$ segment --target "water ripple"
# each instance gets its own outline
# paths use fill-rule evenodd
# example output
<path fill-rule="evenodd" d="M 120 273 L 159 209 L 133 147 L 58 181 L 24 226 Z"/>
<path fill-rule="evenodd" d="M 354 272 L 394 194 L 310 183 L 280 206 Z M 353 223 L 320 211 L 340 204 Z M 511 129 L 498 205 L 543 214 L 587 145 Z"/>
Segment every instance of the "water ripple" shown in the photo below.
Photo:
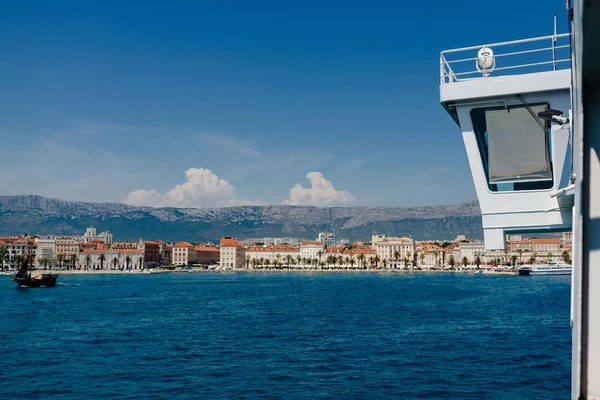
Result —
<path fill-rule="evenodd" d="M 251 399 L 480 399 L 484 398 L 505 399 L 569 398 L 570 386 L 569 278 L 561 277 L 536 277 L 411 274 L 212 274 L 208 273 L 125 276 L 61 276 L 63 286 L 41 290 L 17 290 L 9 279 L 0 279 L 0 354 L 0 398 L 51 399 L 215 399 L 228 398 Z"/>

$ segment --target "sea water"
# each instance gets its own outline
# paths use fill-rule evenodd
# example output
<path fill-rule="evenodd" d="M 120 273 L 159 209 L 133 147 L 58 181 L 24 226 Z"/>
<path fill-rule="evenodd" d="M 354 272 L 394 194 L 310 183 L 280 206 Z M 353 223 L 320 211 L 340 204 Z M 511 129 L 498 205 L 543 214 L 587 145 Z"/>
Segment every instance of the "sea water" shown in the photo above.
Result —
<path fill-rule="evenodd" d="M 60 287 L 19 290 L 8 277 L 0 277 L 0 399 L 362 399 L 566 399 L 570 394 L 569 276 L 528 277 L 478 274 L 292 273 L 181 273 L 173 274 L 59 276 Z"/>

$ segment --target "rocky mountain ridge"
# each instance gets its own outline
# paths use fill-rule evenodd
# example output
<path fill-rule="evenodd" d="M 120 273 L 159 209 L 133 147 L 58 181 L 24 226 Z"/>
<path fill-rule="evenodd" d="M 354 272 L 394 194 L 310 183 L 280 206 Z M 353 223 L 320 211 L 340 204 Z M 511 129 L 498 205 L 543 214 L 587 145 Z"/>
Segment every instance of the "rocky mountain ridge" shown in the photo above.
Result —
<path fill-rule="evenodd" d="M 471 237 L 481 237 L 481 218 L 478 203 L 474 201 L 451 205 L 412 207 L 320 207 L 277 205 L 265 206 L 242 206 L 218 208 L 159 208 L 131 206 L 117 203 L 97 203 L 68 201 L 30 195 L 15 196 L 0 196 L 0 235 L 24 233 L 80 235 L 87 226 L 94 226 L 100 230 L 111 230 L 117 240 L 131 240 L 141 237 L 168 240 L 215 240 L 224 235 L 237 236 L 241 238 L 252 237 L 289 236 L 303 238 L 311 238 L 321 231 L 334 231 L 338 236 L 353 239 L 368 239 L 372 233 L 411 235 L 417 239 L 448 239 L 459 234 L 465 234 Z"/>

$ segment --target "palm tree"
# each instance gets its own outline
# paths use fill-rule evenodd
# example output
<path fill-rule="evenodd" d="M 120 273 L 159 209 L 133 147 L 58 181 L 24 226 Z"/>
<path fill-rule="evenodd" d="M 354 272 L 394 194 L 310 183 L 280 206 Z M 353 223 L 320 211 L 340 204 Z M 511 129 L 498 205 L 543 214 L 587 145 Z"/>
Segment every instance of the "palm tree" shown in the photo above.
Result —
<path fill-rule="evenodd" d="M 359 267 L 363 267 L 364 266 L 365 256 L 365 255 L 361 253 L 357 256 L 359 263 Z"/>
<path fill-rule="evenodd" d="M 466 256 L 464 256 L 462 260 L 462 265 L 466 268 L 469 262 Z"/>
<path fill-rule="evenodd" d="M 512 255 L 511 258 L 512 265 L 513 267 L 516 266 L 516 262 L 518 257 L 517 255 Z"/>
<path fill-rule="evenodd" d="M 113 269 L 117 270 L 117 266 L 119 262 L 119 261 L 117 257 L 114 257 L 112 261 L 113 267 Z"/>
<path fill-rule="evenodd" d="M 5 246 L 0 246 L 0 269 L 4 269 L 4 264 L 7 258 L 9 252 Z"/>
<path fill-rule="evenodd" d="M 406 268 L 408 268 L 408 257 L 405 256 L 403 259 L 405 269 Z"/>
<path fill-rule="evenodd" d="M 276 258 L 275 267 L 276 268 L 278 267 L 279 261 L 281 258 L 281 254 L 277 253 L 279 254 L 276 254 Z"/>
<path fill-rule="evenodd" d="M 449 265 L 452 267 L 454 267 L 455 263 L 454 256 L 451 254 L 449 258 Z"/>
<path fill-rule="evenodd" d="M 246 268 L 248 269 L 251 259 L 249 255 L 246 255 L 245 260 L 246 264 Z"/>
<path fill-rule="evenodd" d="M 535 263 L 536 260 L 538 255 L 537 252 L 534 252 L 530 259 L 530 260 L 532 264 Z"/>
<path fill-rule="evenodd" d="M 522 264 L 522 257 L 523 251 L 522 249 L 518 249 L 517 252 L 519 255 L 519 264 Z"/>
<path fill-rule="evenodd" d="M 397 269 L 397 265 L 399 260 L 401 256 L 401 253 L 397 250 L 395 250 L 393 254 L 394 259 L 395 263 L 395 266 Z"/>
<path fill-rule="evenodd" d="M 554 256 L 552 252 L 548 252 L 547 255 L 547 260 L 549 261 L 553 260 L 551 259 L 554 258 Z"/>
<path fill-rule="evenodd" d="M 320 263 L 322 255 L 323 255 L 323 251 L 321 250 L 320 249 L 317 253 L 318 258 L 318 262 Z"/>
<path fill-rule="evenodd" d="M 425 254 L 423 253 L 421 253 L 419 257 L 420 257 L 421 264 L 422 266 L 424 262 Z"/>
<path fill-rule="evenodd" d="M 350 258 L 349 260 L 351 268 L 353 269 L 356 262 L 355 262 L 354 258 Z"/>
<path fill-rule="evenodd" d="M 567 250 L 564 250 L 562 254 L 563 261 L 566 263 L 570 263 L 570 258 L 569 254 Z"/>
<path fill-rule="evenodd" d="M 411 251 L 408 251 L 406 256 L 408 259 L 410 263 L 414 264 L 414 260 L 413 255 Z"/>
<path fill-rule="evenodd" d="M 125 259 L 126 265 L 126 269 L 130 270 L 129 269 L 129 264 L 130 264 L 132 260 L 130 256 L 131 255 L 127 255 Z"/>
<path fill-rule="evenodd" d="M 143 269 L 144 258 L 142 257 L 141 256 L 138 260 L 139 265 L 139 269 Z"/>
<path fill-rule="evenodd" d="M 505 263 L 508 264 L 508 249 L 504 249 L 503 251 L 504 255 Z"/>
<path fill-rule="evenodd" d="M 70 257 L 69 257 L 73 268 L 74 270 L 76 266 L 76 262 L 78 258 L 78 255 L 76 254 L 71 254 Z"/>
<path fill-rule="evenodd" d="M 91 263 L 92 257 L 91 259 L 91 255 L 87 254 L 89 255 L 86 255 L 85 260 L 86 265 L 86 269 L 89 269 Z"/>
<path fill-rule="evenodd" d="M 259 260 L 259 265 L 260 263 L 261 269 L 264 265 L 264 259 L 262 256 Z"/>
<path fill-rule="evenodd" d="M 291 265 L 292 259 L 293 257 L 289 254 L 287 254 L 285 258 L 286 260 L 288 270 L 290 267 L 290 263 Z"/>
<path fill-rule="evenodd" d="M 50 259 L 48 258 L 43 258 L 41 261 L 41 262 L 44 266 L 44 269 L 47 269 L 47 265 L 50 263 Z"/>
<path fill-rule="evenodd" d="M 58 254 L 57 256 L 58 266 L 61 267 L 63 262 L 65 258 L 66 257 L 62 254 Z"/>
<path fill-rule="evenodd" d="M 303 265 L 303 259 L 299 254 L 296 258 L 297 265 L 300 266 L 302 263 Z"/>
<path fill-rule="evenodd" d="M 106 260 L 106 257 L 104 253 L 102 253 L 102 255 L 101 253 L 99 257 L 100 265 L 100 269 L 103 269 L 103 265 Z"/>

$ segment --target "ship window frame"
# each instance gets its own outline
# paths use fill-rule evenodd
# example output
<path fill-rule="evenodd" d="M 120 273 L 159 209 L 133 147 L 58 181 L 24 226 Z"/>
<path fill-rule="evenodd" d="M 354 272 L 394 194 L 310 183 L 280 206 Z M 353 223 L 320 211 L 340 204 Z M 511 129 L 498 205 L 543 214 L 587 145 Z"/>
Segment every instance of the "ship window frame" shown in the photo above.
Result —
<path fill-rule="evenodd" d="M 552 138 L 551 129 L 551 124 L 547 121 L 541 120 L 544 124 L 546 133 L 546 148 L 550 169 L 551 179 L 506 183 L 490 183 L 489 174 L 486 116 L 487 111 L 519 109 L 527 108 L 524 104 L 516 104 L 512 105 L 484 107 L 476 107 L 471 109 L 469 113 L 481 160 L 489 192 L 497 193 L 535 191 L 548 191 L 555 187 L 555 178 L 551 147 Z M 527 104 L 528 107 L 545 106 L 548 110 L 550 106 L 548 102 L 538 102 Z"/>

